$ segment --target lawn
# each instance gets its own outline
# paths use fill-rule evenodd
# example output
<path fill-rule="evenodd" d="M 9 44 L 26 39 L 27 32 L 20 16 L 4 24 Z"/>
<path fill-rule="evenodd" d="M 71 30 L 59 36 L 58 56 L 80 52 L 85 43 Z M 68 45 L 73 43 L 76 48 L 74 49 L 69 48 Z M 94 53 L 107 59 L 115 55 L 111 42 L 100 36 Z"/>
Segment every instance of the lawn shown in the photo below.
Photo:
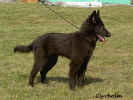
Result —
<path fill-rule="evenodd" d="M 38 80 L 40 75 L 38 74 L 35 81 L 35 87 L 31 88 L 28 84 L 29 75 L 32 68 L 33 62 L 33 54 L 31 53 L 27 54 L 13 53 L 13 49 L 16 45 L 23 44 L 29 44 L 34 39 L 39 36 L 48 32 L 73 32 L 78 30 L 73 27 L 43 6 L 39 4 L 24 4 L 17 2 L 19 3 L 4 4 L 0 4 L 0 100 L 99 100 L 102 98 L 96 98 L 97 94 L 100 94 L 104 96 L 103 99 L 106 100 L 112 100 L 116 99 L 121 100 L 132 100 L 133 96 L 133 34 L 133 7 L 129 6 L 118 6 L 106 7 L 100 8 L 102 18 L 108 30 L 111 32 L 112 36 L 109 40 L 108 38 L 105 43 L 98 43 L 93 56 L 88 65 L 86 73 L 86 79 L 84 87 L 76 88 L 76 91 L 72 91 L 69 89 L 68 82 L 69 60 L 60 56 L 58 63 L 48 74 L 47 79 L 47 84 L 41 84 Z M 95 8 L 68 8 L 58 7 L 52 6 L 51 8 L 55 10 L 67 19 L 71 21 L 79 27 L 85 19 Z M 118 98 L 111 97 L 107 97 L 108 93 L 109 95 L 113 95 L 117 94 L 122 96 Z"/>

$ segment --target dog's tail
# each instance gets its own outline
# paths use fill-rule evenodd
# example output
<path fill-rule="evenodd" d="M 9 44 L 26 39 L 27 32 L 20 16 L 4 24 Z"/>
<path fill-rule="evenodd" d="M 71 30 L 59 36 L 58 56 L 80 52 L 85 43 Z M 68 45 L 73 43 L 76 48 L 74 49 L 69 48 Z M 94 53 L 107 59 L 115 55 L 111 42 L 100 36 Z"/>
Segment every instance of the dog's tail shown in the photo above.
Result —
<path fill-rule="evenodd" d="M 21 52 L 26 53 L 27 51 L 27 53 L 33 50 L 33 48 L 32 44 L 31 44 L 27 46 L 21 45 L 15 47 L 14 50 L 15 54 L 17 52 Z"/>

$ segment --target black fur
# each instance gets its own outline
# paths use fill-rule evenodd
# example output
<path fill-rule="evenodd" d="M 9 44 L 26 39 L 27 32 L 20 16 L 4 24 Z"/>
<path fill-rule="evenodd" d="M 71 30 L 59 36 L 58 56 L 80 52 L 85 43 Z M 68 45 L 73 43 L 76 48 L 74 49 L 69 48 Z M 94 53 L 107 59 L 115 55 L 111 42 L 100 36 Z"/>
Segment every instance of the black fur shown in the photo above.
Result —
<path fill-rule="evenodd" d="M 17 46 L 14 48 L 14 52 L 28 52 L 33 51 L 34 55 L 34 65 L 30 75 L 29 81 L 29 85 L 34 86 L 34 79 L 37 73 L 40 71 L 41 79 L 42 83 L 45 80 L 47 72 L 53 68 L 53 67 L 56 63 L 58 59 L 58 56 L 62 56 L 66 57 L 71 60 L 70 65 L 69 77 L 70 79 L 69 85 L 71 89 L 75 89 L 76 84 L 81 83 L 84 81 L 85 73 L 87 66 L 88 62 L 90 59 L 96 46 L 97 39 L 104 43 L 105 37 L 110 37 L 111 35 L 104 26 L 99 14 L 99 11 L 93 11 L 91 15 L 89 15 L 87 19 L 83 23 L 79 31 L 67 34 L 61 33 L 51 33 L 45 34 L 41 36 L 36 39 L 28 46 Z"/>

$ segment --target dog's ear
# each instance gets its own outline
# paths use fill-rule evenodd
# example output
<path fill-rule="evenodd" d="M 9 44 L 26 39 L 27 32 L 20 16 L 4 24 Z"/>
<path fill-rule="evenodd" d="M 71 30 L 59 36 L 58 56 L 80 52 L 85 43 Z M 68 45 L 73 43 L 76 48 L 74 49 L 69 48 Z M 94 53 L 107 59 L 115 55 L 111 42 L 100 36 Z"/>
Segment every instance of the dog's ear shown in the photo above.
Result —
<path fill-rule="evenodd" d="M 101 17 L 100 16 L 100 10 L 97 10 L 97 16 Z"/>
<path fill-rule="evenodd" d="M 90 15 L 88 19 L 89 23 L 94 24 L 96 23 L 96 14 L 97 16 L 96 10 L 94 10 L 91 15 Z"/>
<path fill-rule="evenodd" d="M 95 16 L 96 14 L 96 10 L 94 10 L 91 14 L 90 16 L 91 18 Z"/>

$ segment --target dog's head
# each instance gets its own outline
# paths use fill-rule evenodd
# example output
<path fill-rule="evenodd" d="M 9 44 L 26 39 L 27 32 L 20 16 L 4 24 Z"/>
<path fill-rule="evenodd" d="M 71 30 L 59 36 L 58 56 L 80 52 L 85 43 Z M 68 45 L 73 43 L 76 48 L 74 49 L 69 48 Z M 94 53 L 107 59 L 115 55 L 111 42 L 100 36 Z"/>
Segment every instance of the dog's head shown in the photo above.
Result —
<path fill-rule="evenodd" d="M 97 11 L 93 11 L 91 15 L 89 15 L 87 21 L 89 24 L 89 25 L 93 26 L 91 27 L 92 29 L 94 35 L 95 33 L 95 35 L 99 41 L 104 42 L 104 41 L 106 37 L 110 37 L 111 35 L 105 27 L 103 22 L 100 16 L 100 11 L 99 10 Z"/>

